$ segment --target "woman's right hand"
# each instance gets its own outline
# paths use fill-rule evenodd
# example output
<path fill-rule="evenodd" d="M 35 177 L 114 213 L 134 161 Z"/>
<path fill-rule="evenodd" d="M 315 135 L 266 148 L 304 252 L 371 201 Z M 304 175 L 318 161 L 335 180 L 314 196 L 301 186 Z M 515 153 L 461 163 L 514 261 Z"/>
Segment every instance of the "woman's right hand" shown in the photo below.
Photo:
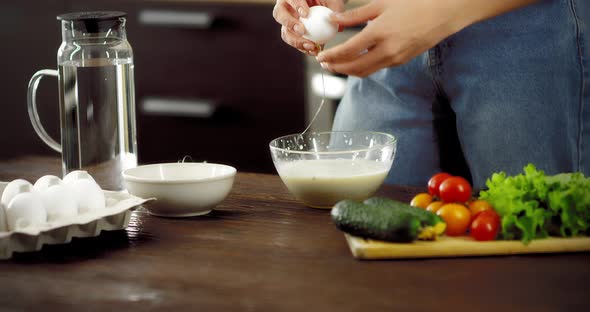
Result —
<path fill-rule="evenodd" d="M 321 5 L 325 6 L 336 12 L 342 12 L 344 9 L 344 0 L 277 0 L 277 1 L 273 10 L 273 16 L 278 23 L 281 24 L 281 37 L 283 41 L 304 53 L 311 55 L 317 55 L 318 51 L 315 43 L 302 37 L 305 33 L 305 26 L 299 21 L 299 17 L 306 17 L 309 11 L 309 6 Z"/>

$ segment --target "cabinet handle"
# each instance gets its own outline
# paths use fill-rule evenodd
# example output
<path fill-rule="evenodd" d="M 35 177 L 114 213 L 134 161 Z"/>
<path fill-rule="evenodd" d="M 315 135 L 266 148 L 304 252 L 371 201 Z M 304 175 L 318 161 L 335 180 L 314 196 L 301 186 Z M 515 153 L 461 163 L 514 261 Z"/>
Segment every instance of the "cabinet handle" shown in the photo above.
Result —
<path fill-rule="evenodd" d="M 141 24 L 152 26 L 181 27 L 185 28 L 202 29 L 210 29 L 216 16 L 207 12 L 185 12 L 162 10 L 157 10 L 145 9 L 145 10 L 140 11 L 138 19 Z"/>
<path fill-rule="evenodd" d="M 143 113 L 148 115 L 163 116 L 182 117 L 205 118 L 210 118 L 216 112 L 216 106 L 211 100 L 201 100 L 199 99 L 193 100 L 175 99 L 165 98 L 149 97 L 142 100 L 141 107 Z"/>

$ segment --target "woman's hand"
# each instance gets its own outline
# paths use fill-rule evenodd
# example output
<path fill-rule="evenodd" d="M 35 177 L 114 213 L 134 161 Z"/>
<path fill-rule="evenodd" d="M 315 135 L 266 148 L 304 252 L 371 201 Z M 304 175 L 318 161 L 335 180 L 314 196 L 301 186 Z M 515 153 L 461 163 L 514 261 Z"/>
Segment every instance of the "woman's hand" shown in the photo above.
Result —
<path fill-rule="evenodd" d="M 273 16 L 278 23 L 281 24 L 281 37 L 286 43 L 294 47 L 300 51 L 312 55 L 317 55 L 317 47 L 313 42 L 302 37 L 305 33 L 305 29 L 303 25 L 299 20 L 299 16 L 306 17 L 309 11 L 309 6 L 321 5 L 325 6 L 336 12 L 341 12 L 344 8 L 344 0 L 277 0 L 273 12 Z"/>
<path fill-rule="evenodd" d="M 344 27 L 348 27 L 368 22 L 364 29 L 344 43 L 320 53 L 317 58 L 325 69 L 354 76 L 365 77 L 382 68 L 404 64 L 413 58 L 434 46 L 443 39 L 469 25 L 476 22 L 517 8 L 531 3 L 536 0 L 411 0 L 374 0 L 366 5 L 332 16 L 333 21 Z"/>

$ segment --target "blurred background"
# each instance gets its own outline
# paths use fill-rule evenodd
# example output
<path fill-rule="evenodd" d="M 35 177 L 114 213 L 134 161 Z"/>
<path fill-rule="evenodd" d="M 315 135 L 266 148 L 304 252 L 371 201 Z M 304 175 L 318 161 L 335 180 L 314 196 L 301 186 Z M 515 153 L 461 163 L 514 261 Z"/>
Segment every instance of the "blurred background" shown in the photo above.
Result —
<path fill-rule="evenodd" d="M 127 12 L 127 34 L 134 51 L 138 155 L 140 163 L 175 162 L 188 155 L 195 161 L 221 162 L 235 166 L 239 171 L 274 173 L 268 147 L 269 140 L 283 135 L 301 132 L 310 120 L 321 100 L 321 69 L 313 57 L 306 56 L 283 43 L 280 37 L 280 28 L 271 15 L 275 0 L 227 0 L 223 1 L 175 0 L 148 1 L 144 0 L 3 0 L 0 4 L 0 64 L 2 71 L 0 82 L 2 97 L 0 101 L 0 160 L 31 155 L 60 156 L 38 138 L 30 123 L 26 106 L 26 90 L 30 77 L 39 69 L 55 69 L 57 51 L 61 42 L 60 26 L 55 16 L 66 12 L 100 10 L 114 10 Z M 37 101 L 42 122 L 52 137 L 59 141 L 58 79 L 46 78 L 40 84 Z M 312 130 L 329 130 L 335 109 L 345 89 L 345 77 L 329 74 L 326 78 L 328 101 Z M 356 30 L 348 30 L 340 34 L 333 44 L 349 38 Z"/>

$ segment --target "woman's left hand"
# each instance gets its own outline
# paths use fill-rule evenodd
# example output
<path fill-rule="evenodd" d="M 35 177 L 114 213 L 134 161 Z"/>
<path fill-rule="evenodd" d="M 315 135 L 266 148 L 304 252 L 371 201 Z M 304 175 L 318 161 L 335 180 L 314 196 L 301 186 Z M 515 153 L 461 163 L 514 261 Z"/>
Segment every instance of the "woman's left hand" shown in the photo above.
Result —
<path fill-rule="evenodd" d="M 364 29 L 344 43 L 329 49 L 320 53 L 317 58 L 324 68 L 332 71 L 355 76 L 365 77 L 382 68 L 404 64 L 416 56 L 429 49 L 448 36 L 461 28 L 461 23 L 457 22 L 456 10 L 445 1 L 433 0 L 374 0 L 361 7 L 333 15 L 332 20 L 341 26 L 348 27 L 368 22 Z"/>

